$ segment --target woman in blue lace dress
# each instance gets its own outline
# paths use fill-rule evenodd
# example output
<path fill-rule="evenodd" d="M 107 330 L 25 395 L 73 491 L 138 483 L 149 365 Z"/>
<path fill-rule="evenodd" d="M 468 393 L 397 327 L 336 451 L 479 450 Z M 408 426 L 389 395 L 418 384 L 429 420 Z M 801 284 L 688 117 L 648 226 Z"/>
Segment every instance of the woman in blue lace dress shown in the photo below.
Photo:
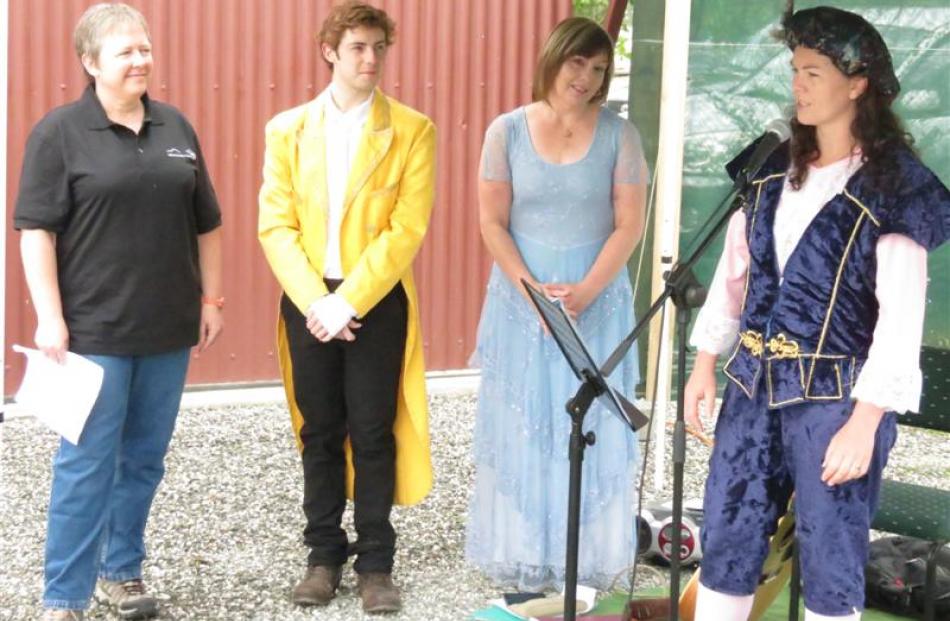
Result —
<path fill-rule="evenodd" d="M 583 18 L 569 18 L 555 27 L 542 52 L 534 77 L 533 102 L 494 119 L 486 133 L 479 180 L 480 219 L 483 238 L 494 260 L 480 323 L 474 361 L 482 370 L 474 445 L 476 479 L 467 528 L 466 558 L 498 582 L 529 590 L 560 588 L 564 579 L 570 420 L 564 405 L 579 385 L 553 339 L 544 330 L 520 283 L 522 278 L 561 301 L 575 321 L 595 360 L 601 363 L 634 325 L 631 287 L 626 264 L 641 235 L 647 171 L 636 128 L 603 106 L 612 72 L 612 40 L 598 24 Z M 578 579 L 581 583 L 603 587 L 632 563 L 635 553 L 636 437 L 609 412 L 595 403 L 585 421 L 585 431 L 595 431 L 597 442 L 585 452 Z M 638 379 L 637 358 L 629 355 L 609 379 L 614 387 L 631 397 Z"/>

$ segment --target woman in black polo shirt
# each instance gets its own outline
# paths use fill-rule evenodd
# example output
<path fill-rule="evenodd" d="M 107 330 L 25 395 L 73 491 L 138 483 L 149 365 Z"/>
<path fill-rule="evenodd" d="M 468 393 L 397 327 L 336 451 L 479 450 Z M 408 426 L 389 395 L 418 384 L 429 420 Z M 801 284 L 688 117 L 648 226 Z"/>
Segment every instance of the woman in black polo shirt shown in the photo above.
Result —
<path fill-rule="evenodd" d="M 153 64 L 147 23 L 139 12 L 123 4 L 97 4 L 83 14 L 74 32 L 76 51 L 91 82 L 79 100 L 50 112 L 34 127 L 27 144 L 14 223 L 20 231 L 24 272 L 37 314 L 36 344 L 47 356 L 61 361 L 67 350 L 85 356 L 105 368 L 103 387 L 77 446 L 63 440 L 54 461 L 46 547 L 44 619 L 81 619 L 92 594 L 113 606 L 122 618 L 154 616 L 158 606 L 142 585 L 143 537 L 151 502 L 164 472 L 163 462 L 178 411 L 191 347 L 208 348 L 221 331 L 220 212 L 194 130 L 177 109 L 149 99 L 145 90 Z"/>

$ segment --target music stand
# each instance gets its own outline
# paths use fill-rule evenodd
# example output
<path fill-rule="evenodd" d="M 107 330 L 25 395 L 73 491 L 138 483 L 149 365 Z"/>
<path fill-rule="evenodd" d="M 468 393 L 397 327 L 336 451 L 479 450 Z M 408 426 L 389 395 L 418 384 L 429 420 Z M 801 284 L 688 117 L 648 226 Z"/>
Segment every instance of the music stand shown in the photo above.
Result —
<path fill-rule="evenodd" d="M 648 423 L 649 419 L 624 397 L 610 386 L 597 366 L 571 320 L 560 305 L 550 300 L 522 278 L 522 283 L 572 370 L 582 384 L 575 394 L 566 404 L 566 409 L 572 420 L 569 456 L 570 469 L 567 542 L 565 576 L 565 606 L 563 618 L 567 621 L 576 621 L 576 599 L 582 464 L 585 447 L 595 444 L 596 437 L 593 432 L 583 433 L 583 420 L 590 406 L 595 398 L 618 418 L 630 431 L 637 431 Z"/>

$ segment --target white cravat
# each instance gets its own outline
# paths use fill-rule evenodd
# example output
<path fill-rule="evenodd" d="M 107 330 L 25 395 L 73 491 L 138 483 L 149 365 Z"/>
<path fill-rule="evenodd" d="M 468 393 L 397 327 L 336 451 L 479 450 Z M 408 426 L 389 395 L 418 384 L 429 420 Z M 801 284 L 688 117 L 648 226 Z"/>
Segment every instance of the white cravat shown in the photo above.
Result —
<path fill-rule="evenodd" d="M 784 270 L 785 264 L 808 226 L 821 209 L 836 195 L 843 191 L 848 181 L 862 165 L 861 155 L 855 155 L 822 167 L 810 167 L 806 181 L 798 191 L 794 190 L 787 178 L 775 215 L 773 229 L 776 257 L 780 275 Z"/>
<path fill-rule="evenodd" d="M 330 279 L 340 279 L 344 277 L 340 253 L 340 231 L 343 217 L 345 194 L 349 177 L 363 131 L 373 100 L 373 93 L 364 102 L 345 112 L 340 110 L 333 98 L 334 89 L 332 84 L 320 94 L 324 112 L 324 125 L 326 156 L 326 173 L 329 207 L 323 277 Z M 342 296 L 330 294 L 313 302 L 308 310 L 314 313 L 330 334 L 336 336 L 356 314 L 355 310 Z"/>
<path fill-rule="evenodd" d="M 329 206 L 329 216 L 327 226 L 327 241 L 324 265 L 324 278 L 340 279 L 344 277 L 340 254 L 340 229 L 342 221 L 345 195 L 349 177 L 373 99 L 373 95 L 357 106 L 345 112 L 340 111 L 333 98 L 334 89 L 332 83 L 320 96 L 323 101 L 324 111 L 324 124 L 326 140 L 326 165 Z"/>

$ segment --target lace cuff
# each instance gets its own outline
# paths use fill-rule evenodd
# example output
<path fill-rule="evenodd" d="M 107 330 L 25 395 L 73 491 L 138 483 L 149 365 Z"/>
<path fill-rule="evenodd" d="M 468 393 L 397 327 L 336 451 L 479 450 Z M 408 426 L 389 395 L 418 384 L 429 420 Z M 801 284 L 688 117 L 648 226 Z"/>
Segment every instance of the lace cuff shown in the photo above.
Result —
<path fill-rule="evenodd" d="M 862 369 L 851 392 L 852 399 L 871 403 L 888 411 L 894 411 L 898 413 L 918 412 L 922 388 L 922 374 L 919 368 L 911 370 L 904 369 L 897 373 L 885 366 L 875 364 L 870 358 Z"/>
<path fill-rule="evenodd" d="M 342 296 L 332 293 L 315 300 L 308 310 L 308 313 L 313 312 L 330 335 L 335 336 L 343 329 L 356 314 L 355 310 Z"/>
<path fill-rule="evenodd" d="M 717 355 L 721 355 L 729 351 L 733 346 L 737 337 L 740 324 L 739 320 L 710 312 L 704 307 L 699 313 L 690 336 L 689 344 L 699 350 Z"/>
<path fill-rule="evenodd" d="M 919 411 L 922 382 L 919 360 L 926 301 L 927 265 L 926 249 L 908 237 L 897 234 L 881 235 L 877 245 L 876 295 L 879 305 L 879 314 L 867 360 L 852 390 L 852 397 L 898 413 Z"/>
<path fill-rule="evenodd" d="M 740 326 L 740 318 L 746 278 L 749 262 L 749 253 L 745 235 L 745 217 L 741 211 L 737 211 L 730 219 L 726 234 L 725 245 L 710 286 L 706 301 L 699 312 L 691 335 L 690 344 L 702 351 L 718 355 L 728 352 L 734 346 Z"/>

